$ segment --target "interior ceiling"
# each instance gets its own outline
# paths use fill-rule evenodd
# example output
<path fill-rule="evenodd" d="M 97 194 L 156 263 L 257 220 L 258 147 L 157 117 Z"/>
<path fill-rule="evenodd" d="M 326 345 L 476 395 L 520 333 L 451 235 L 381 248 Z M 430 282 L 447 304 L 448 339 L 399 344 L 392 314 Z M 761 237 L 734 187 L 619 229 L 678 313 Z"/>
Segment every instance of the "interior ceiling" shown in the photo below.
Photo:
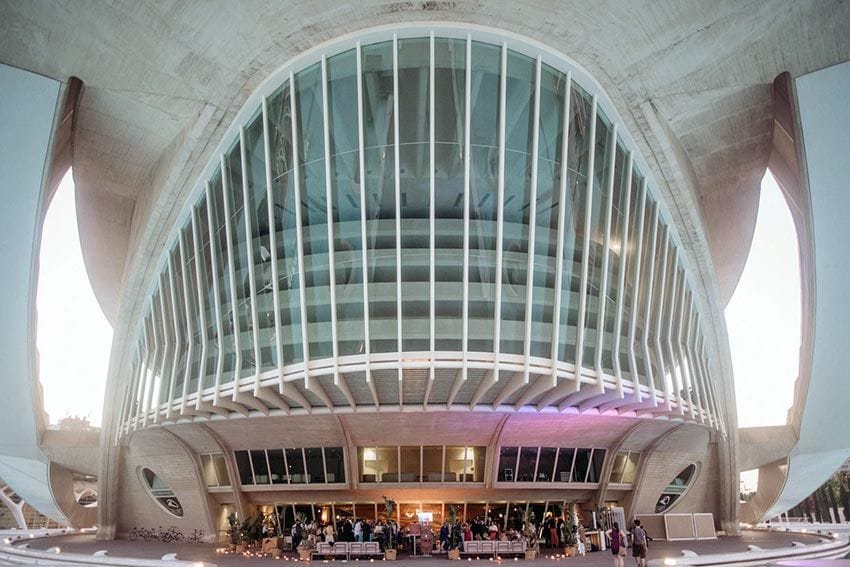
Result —
<path fill-rule="evenodd" d="M 788 2 L 784 0 L 710 2 L 674 0 L 602 0 L 595 2 L 552 0 L 520 3 L 507 1 L 356 2 L 199 1 L 27 2 L 0 0 L 0 61 L 61 80 L 77 75 L 84 83 L 74 144 L 74 172 L 79 191 L 78 208 L 93 207 L 79 219 L 89 274 L 105 312 L 114 322 L 130 239 L 133 214 L 142 226 L 152 211 L 164 211 L 163 223 L 180 208 L 174 200 L 192 183 L 239 107 L 265 77 L 303 50 L 340 35 L 376 25 L 415 20 L 468 22 L 504 29 L 541 41 L 572 57 L 598 79 L 611 96 L 662 185 L 682 175 L 665 169 L 668 143 L 694 173 L 697 193 L 724 302 L 734 290 L 748 253 L 758 205 L 759 184 L 768 160 L 772 133 L 771 82 L 783 70 L 794 76 L 850 59 L 850 3 L 835 0 Z M 700 237 L 686 200 L 668 203 L 684 241 Z M 186 154 L 177 176 L 163 175 L 181 149 Z M 669 140 L 648 131 L 649 115 L 659 119 Z"/>

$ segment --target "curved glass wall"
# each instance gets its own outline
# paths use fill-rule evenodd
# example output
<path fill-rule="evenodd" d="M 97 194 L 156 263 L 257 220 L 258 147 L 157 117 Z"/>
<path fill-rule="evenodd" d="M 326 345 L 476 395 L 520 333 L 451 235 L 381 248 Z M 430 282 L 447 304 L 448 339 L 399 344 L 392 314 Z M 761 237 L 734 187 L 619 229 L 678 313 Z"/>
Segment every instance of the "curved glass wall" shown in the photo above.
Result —
<path fill-rule="evenodd" d="M 443 403 L 569 406 L 578 366 L 618 397 L 632 397 L 635 407 L 657 407 L 717 426 L 715 399 L 693 294 L 673 236 L 618 124 L 569 73 L 509 47 L 468 39 L 426 36 L 382 41 L 331 54 L 291 75 L 261 103 L 216 161 L 169 250 L 140 331 L 124 418 L 127 424 L 159 419 L 226 398 L 238 401 L 241 392 L 275 387 L 288 409 L 309 405 L 385 404 L 393 367 L 401 380 L 388 397 L 400 404 L 414 401 L 418 380 L 450 381 L 445 391 L 424 386 L 416 401 Z M 518 387 L 493 393 L 460 385 L 489 369 L 494 382 L 506 371 L 522 373 Z M 414 377 L 399 369 L 425 369 Z"/>

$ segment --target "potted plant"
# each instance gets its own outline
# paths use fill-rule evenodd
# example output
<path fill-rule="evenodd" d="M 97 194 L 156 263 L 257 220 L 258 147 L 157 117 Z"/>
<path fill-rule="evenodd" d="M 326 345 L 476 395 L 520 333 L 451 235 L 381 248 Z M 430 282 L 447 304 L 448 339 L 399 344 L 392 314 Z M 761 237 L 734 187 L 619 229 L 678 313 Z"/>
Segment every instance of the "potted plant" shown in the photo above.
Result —
<path fill-rule="evenodd" d="M 397 556 L 397 551 L 395 547 L 393 524 L 393 514 L 396 502 L 383 497 L 384 501 L 386 518 L 387 518 L 387 525 L 384 531 L 386 537 L 385 560 L 396 560 Z"/>
<path fill-rule="evenodd" d="M 309 536 L 304 527 L 306 520 L 306 515 L 300 512 L 295 514 L 296 526 L 300 526 L 301 532 L 301 539 L 297 547 L 297 550 L 299 554 L 299 558 L 303 561 L 309 561 L 311 558 L 313 541 Z"/>
<path fill-rule="evenodd" d="M 241 542 L 241 533 L 240 524 L 236 513 L 231 513 L 228 517 L 228 522 L 229 528 L 227 532 L 230 544 L 230 551 L 232 552 L 237 551 L 237 548 Z"/>
<path fill-rule="evenodd" d="M 264 518 L 262 512 L 258 512 L 254 516 L 250 517 L 243 522 L 240 528 L 241 540 L 239 545 L 237 545 L 237 553 L 242 553 L 246 548 L 255 546 L 262 540 L 262 530 Z"/>
<path fill-rule="evenodd" d="M 523 537 L 526 542 L 525 560 L 533 560 L 537 557 L 539 541 L 538 543 L 538 537 L 537 528 L 534 522 L 535 517 L 533 512 L 529 513 L 523 513 L 522 530 Z"/>
<path fill-rule="evenodd" d="M 463 544 L 463 536 L 460 525 L 457 518 L 457 510 L 454 505 L 450 505 L 448 517 L 449 535 L 447 556 L 451 560 L 460 560 L 460 548 Z"/>
<path fill-rule="evenodd" d="M 577 541 L 578 528 L 574 514 L 572 511 L 568 513 L 567 521 L 564 527 L 563 542 L 564 540 L 564 555 L 570 557 L 575 556 L 577 552 L 577 547 L 578 539 Z"/>

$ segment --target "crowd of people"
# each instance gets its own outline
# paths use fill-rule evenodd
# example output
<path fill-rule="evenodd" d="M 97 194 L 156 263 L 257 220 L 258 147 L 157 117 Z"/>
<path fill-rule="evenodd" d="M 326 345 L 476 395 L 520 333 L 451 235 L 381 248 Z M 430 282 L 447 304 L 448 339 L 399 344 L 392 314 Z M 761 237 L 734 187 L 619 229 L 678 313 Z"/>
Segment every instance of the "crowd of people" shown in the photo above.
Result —
<path fill-rule="evenodd" d="M 290 529 L 293 548 L 299 547 L 305 541 L 308 547 L 315 547 L 315 543 L 320 542 L 333 543 L 337 541 L 348 542 L 379 542 L 382 550 L 392 545 L 398 540 L 399 526 L 394 520 L 383 521 L 379 519 L 376 523 L 369 520 L 354 518 L 342 518 L 336 524 L 319 520 L 307 522 L 296 521 Z"/>

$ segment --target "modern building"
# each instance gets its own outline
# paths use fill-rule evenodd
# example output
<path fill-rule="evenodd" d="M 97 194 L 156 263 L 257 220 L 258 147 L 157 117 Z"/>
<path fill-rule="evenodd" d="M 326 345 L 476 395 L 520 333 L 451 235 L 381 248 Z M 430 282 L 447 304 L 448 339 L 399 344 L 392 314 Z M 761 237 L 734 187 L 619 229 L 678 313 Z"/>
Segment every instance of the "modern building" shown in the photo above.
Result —
<path fill-rule="evenodd" d="M 90 281 L 115 331 L 100 444 L 98 522 L 102 537 L 122 536 L 134 527 L 169 525 L 221 531 L 230 512 L 266 511 L 289 525 L 297 513 L 325 520 L 344 516 L 381 517 L 384 497 L 394 499 L 402 526 L 424 512 L 441 524 L 452 505 L 464 516 L 489 515 L 505 523 L 524 512 L 591 512 L 620 505 L 628 517 L 675 512 L 712 514 L 716 528 L 735 533 L 738 520 L 770 516 L 796 503 L 848 457 L 842 343 L 849 335 L 842 290 L 847 268 L 844 252 L 847 161 L 836 150 L 847 146 L 850 116 L 841 95 L 850 84 L 850 7 L 843 3 L 546 2 L 256 3 L 0 3 L 3 116 L 31 144 L 4 142 L 3 171 L 22 188 L 7 216 L 18 297 L 6 297 L 12 333 L 5 343 L 18 393 L 4 402 L 38 407 L 30 304 L 38 260 L 33 256 L 49 196 L 68 166 L 74 169 L 80 230 Z M 769 166 L 789 200 L 800 238 L 804 314 L 800 374 L 786 427 L 739 431 L 723 310 L 744 268 L 757 212 L 759 184 Z M 52 460 L 38 429 L 4 416 L 29 439 L 25 456 L 17 442 L 1 448 L 5 456 L 35 464 L 17 492 L 61 500 L 50 480 Z M 759 494 L 739 509 L 738 472 L 761 469 Z M 14 485 L 15 472 L 0 459 L 0 475 Z M 73 524 L 68 502 L 51 511 Z"/>

